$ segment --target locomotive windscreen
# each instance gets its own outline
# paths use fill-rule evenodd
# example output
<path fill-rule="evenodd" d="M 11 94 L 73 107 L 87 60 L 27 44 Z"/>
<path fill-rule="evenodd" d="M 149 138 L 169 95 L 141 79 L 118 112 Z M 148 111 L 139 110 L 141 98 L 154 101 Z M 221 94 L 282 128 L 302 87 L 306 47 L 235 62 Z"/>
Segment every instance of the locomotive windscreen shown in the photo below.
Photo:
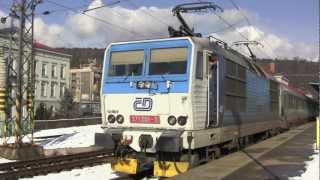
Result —
<path fill-rule="evenodd" d="M 151 93 L 184 93 L 188 92 L 192 58 L 193 53 L 192 42 L 190 39 L 174 38 L 165 39 L 150 41 L 127 42 L 111 44 L 106 51 L 105 55 L 103 73 L 104 75 L 102 89 L 103 93 Z M 146 86 L 142 86 L 142 82 L 148 82 Z M 170 85 L 171 83 L 175 85 Z"/>
<path fill-rule="evenodd" d="M 163 49 L 152 49 L 151 52 L 150 65 L 149 74 L 152 75 L 176 74 L 185 74 L 187 70 L 187 48 L 167 48 Z"/>
<path fill-rule="evenodd" d="M 137 50 L 133 51 L 113 52 L 111 54 L 111 60 L 109 70 L 109 76 L 137 76 L 142 74 L 142 70 L 144 58 L 144 51 L 142 50 Z"/>

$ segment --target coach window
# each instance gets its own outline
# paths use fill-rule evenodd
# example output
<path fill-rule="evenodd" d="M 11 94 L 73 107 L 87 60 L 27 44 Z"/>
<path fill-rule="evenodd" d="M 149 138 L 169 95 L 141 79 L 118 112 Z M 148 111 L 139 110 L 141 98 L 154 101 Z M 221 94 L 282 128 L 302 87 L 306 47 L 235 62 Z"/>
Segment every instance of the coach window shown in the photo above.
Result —
<path fill-rule="evenodd" d="M 279 90 L 278 92 L 279 87 L 277 82 L 270 80 L 269 83 L 270 99 L 270 110 L 271 108 L 272 112 L 277 113 L 278 111 L 278 106 L 279 98 L 278 100 L 279 94 Z"/>
<path fill-rule="evenodd" d="M 204 61 L 203 56 L 203 52 L 200 52 L 200 50 L 197 54 L 196 69 L 196 79 L 201 79 L 202 81 L 203 77 L 203 65 Z"/>
<path fill-rule="evenodd" d="M 142 70 L 144 58 L 144 51 L 142 50 L 138 50 L 134 51 L 114 52 L 111 53 L 111 60 L 109 70 L 109 76 L 135 76 L 142 75 Z"/>
<path fill-rule="evenodd" d="M 288 108 L 289 107 L 289 103 L 288 100 L 289 102 L 288 94 L 284 93 L 283 98 L 284 96 L 283 103 L 285 108 Z"/>

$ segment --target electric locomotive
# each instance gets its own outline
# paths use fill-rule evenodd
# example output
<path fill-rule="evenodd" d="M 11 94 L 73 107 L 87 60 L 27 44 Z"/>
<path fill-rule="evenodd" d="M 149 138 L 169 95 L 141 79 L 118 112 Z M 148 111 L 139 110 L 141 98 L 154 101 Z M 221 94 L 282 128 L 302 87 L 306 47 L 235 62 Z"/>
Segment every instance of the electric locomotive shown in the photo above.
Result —
<path fill-rule="evenodd" d="M 258 134 L 275 134 L 281 127 L 285 127 L 282 116 L 280 89 L 281 84 L 267 74 L 251 59 L 244 56 L 230 48 L 224 43 L 212 37 L 202 37 L 187 26 L 184 21 L 179 31 L 169 26 L 170 38 L 127 42 L 111 43 L 107 48 L 105 52 L 101 93 L 101 104 L 104 133 L 96 135 L 96 144 L 101 144 L 114 148 L 118 160 L 111 165 L 114 171 L 134 174 L 145 169 L 152 168 L 155 176 L 171 177 L 183 172 L 195 165 L 220 156 L 222 148 L 234 148 L 249 141 L 252 136 Z M 174 10 L 176 16 L 181 17 L 179 12 L 197 10 L 210 7 L 215 10 L 219 7 L 213 4 L 194 3 L 177 6 Z"/>

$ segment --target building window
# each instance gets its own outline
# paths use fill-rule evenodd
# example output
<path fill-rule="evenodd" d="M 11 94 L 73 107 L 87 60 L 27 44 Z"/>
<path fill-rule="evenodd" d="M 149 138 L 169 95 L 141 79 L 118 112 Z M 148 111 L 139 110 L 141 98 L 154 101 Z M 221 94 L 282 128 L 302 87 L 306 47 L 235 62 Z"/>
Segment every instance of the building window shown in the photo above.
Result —
<path fill-rule="evenodd" d="M 42 77 L 47 77 L 48 75 L 47 68 L 47 64 L 43 63 L 42 66 Z"/>
<path fill-rule="evenodd" d="M 56 83 L 55 82 L 51 82 L 51 90 L 50 88 L 51 94 L 50 92 L 51 97 L 55 97 L 56 95 Z"/>
<path fill-rule="evenodd" d="M 72 81 L 76 81 L 77 74 L 76 73 L 72 73 L 71 75 L 71 79 Z"/>
<path fill-rule="evenodd" d="M 38 94 L 40 88 L 40 84 L 39 81 L 35 81 L 35 97 L 38 97 L 39 96 L 39 92 Z"/>
<path fill-rule="evenodd" d="M 56 70 L 57 72 L 56 68 L 56 64 L 52 64 L 51 73 L 52 78 L 56 78 L 57 76 Z"/>
<path fill-rule="evenodd" d="M 62 83 L 60 85 L 60 97 L 64 96 L 65 90 L 65 85 L 66 84 Z"/>
<path fill-rule="evenodd" d="M 47 91 L 46 87 L 47 83 L 45 82 L 41 82 L 41 96 L 46 97 L 47 95 Z"/>
<path fill-rule="evenodd" d="M 39 66 L 38 68 L 39 64 L 38 66 L 39 61 L 35 60 L 34 63 L 34 73 L 37 78 L 38 74 L 38 70 Z"/>
<path fill-rule="evenodd" d="M 60 73 L 60 77 L 61 79 L 65 79 L 65 65 L 61 65 Z"/>

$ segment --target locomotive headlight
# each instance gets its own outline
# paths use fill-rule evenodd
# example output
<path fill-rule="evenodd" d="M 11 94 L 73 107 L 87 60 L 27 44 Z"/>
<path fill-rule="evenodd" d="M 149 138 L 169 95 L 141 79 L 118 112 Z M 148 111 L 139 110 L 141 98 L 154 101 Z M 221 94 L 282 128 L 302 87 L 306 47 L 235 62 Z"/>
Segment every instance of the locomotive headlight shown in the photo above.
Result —
<path fill-rule="evenodd" d="M 114 115 L 110 114 L 111 115 L 108 115 L 107 119 L 109 123 L 114 123 L 116 119 Z"/>
<path fill-rule="evenodd" d="M 187 120 L 187 117 L 185 116 L 179 116 L 178 119 L 178 124 L 182 126 L 186 124 Z"/>
<path fill-rule="evenodd" d="M 169 116 L 168 119 L 168 124 L 172 125 L 172 126 L 176 124 L 177 121 L 175 117 L 173 116 Z"/>
<path fill-rule="evenodd" d="M 137 89 L 150 89 L 152 86 L 152 82 L 150 81 L 137 81 L 136 86 Z"/>
<path fill-rule="evenodd" d="M 138 89 L 143 89 L 145 85 L 144 81 L 138 81 L 136 85 Z"/>
<path fill-rule="evenodd" d="M 117 115 L 116 120 L 119 124 L 122 124 L 124 121 L 124 117 L 121 115 Z"/>
<path fill-rule="evenodd" d="M 144 86 L 146 89 L 150 89 L 152 85 L 152 82 L 148 81 L 146 81 L 144 82 Z"/>

